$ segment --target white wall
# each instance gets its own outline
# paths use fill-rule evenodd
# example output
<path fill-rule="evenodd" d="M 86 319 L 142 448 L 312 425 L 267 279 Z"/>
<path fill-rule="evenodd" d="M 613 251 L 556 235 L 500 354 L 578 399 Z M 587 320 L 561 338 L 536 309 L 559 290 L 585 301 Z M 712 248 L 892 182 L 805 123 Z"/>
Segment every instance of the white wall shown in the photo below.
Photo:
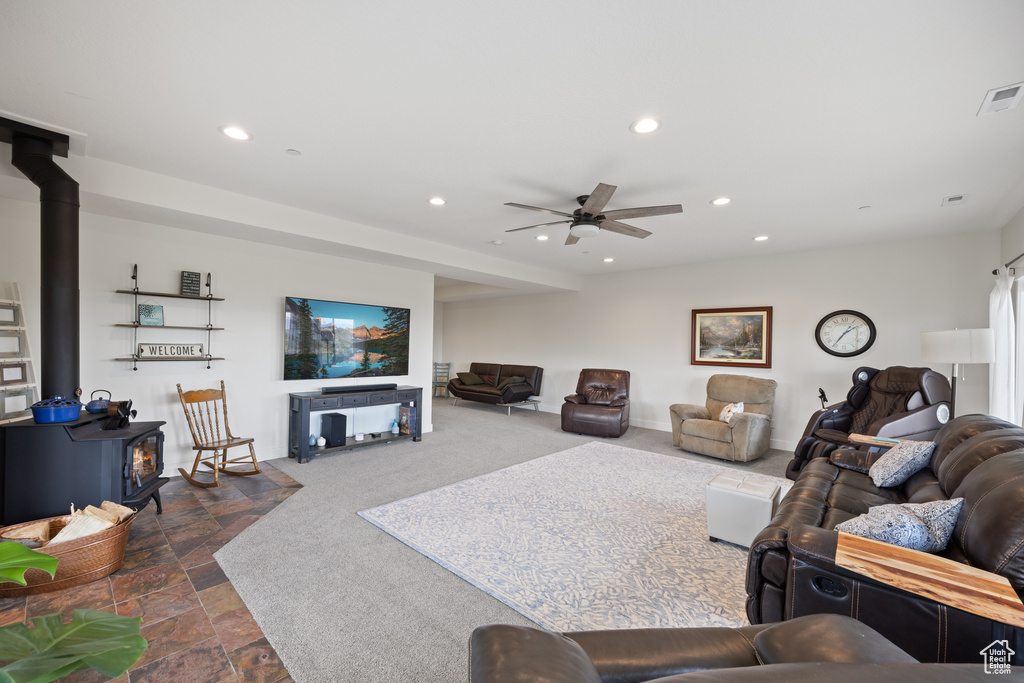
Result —
<path fill-rule="evenodd" d="M 814 251 L 588 278 L 578 292 L 447 303 L 444 312 L 444 353 L 456 372 L 466 370 L 472 361 L 532 364 L 544 367 L 541 410 L 559 412 L 563 397 L 573 392 L 581 367 L 623 368 L 631 372 L 631 425 L 670 431 L 668 406 L 674 403 L 704 403 L 706 379 L 717 371 L 773 378 L 778 384 L 772 446 L 792 449 L 812 412 L 820 407 L 816 389 L 823 386 L 832 404 L 844 398 L 856 367 L 921 366 L 919 331 L 986 326 L 991 274 L 1000 256 L 1000 232 L 992 231 L 840 249 Z M 772 369 L 707 367 L 689 365 L 691 308 L 773 306 Z M 878 330 L 877 341 L 869 351 L 850 360 L 833 357 L 820 350 L 812 337 L 816 324 L 827 312 L 850 308 L 870 316 Z M 987 411 L 987 369 L 971 366 L 966 369 L 967 381 L 958 385 L 958 414 Z M 934 368 L 948 376 L 950 367 Z"/>
<path fill-rule="evenodd" d="M 323 255 L 133 221 L 81 213 L 81 379 L 85 399 L 96 389 L 108 389 L 116 400 L 132 399 L 140 420 L 166 420 L 166 468 L 169 473 L 192 462 L 191 440 L 177 397 L 175 385 L 180 382 L 185 390 L 215 386 L 223 378 L 227 384 L 233 433 L 253 437 L 260 460 L 287 455 L 287 393 L 314 390 L 325 384 L 373 383 L 379 380 L 282 381 L 284 296 L 296 296 L 411 308 L 411 337 L 410 376 L 382 380 L 424 387 L 425 396 L 429 395 L 433 329 L 433 274 Z M 132 329 L 115 327 L 115 323 L 132 321 L 133 298 L 113 291 L 132 288 L 131 268 L 138 263 L 140 290 L 178 292 L 181 270 L 212 272 L 213 295 L 227 299 L 214 305 L 213 322 L 226 331 L 213 333 L 213 355 L 225 357 L 208 371 L 203 363 L 143 363 L 133 372 L 129 363 L 112 360 L 130 354 Z M 39 350 L 39 204 L 0 198 L 0 281 L 18 281 L 25 300 L 32 348 Z M 173 299 L 153 299 L 164 307 L 166 324 L 206 324 L 203 304 Z M 140 340 L 206 343 L 204 331 L 140 330 Z M 430 431 L 430 401 L 424 402 L 423 431 Z"/>

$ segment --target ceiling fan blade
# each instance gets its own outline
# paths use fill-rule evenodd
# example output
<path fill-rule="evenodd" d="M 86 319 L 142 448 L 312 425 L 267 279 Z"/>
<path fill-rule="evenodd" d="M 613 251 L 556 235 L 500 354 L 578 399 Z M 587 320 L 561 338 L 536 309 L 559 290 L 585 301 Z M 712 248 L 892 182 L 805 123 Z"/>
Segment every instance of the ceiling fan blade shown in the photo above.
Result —
<path fill-rule="evenodd" d="M 528 226 L 507 230 L 504 232 L 512 232 L 524 230 L 541 227 L 560 224 L 569 223 L 572 221 L 570 220 L 562 220 L 564 221 L 559 221 Z"/>
<path fill-rule="evenodd" d="M 606 205 L 618 187 L 600 183 L 590 195 L 582 207 L 582 213 L 597 216 Z"/>
<path fill-rule="evenodd" d="M 604 230 L 642 239 L 651 235 L 651 232 L 629 225 L 612 220 L 605 220 L 600 223 L 599 227 Z"/>
<path fill-rule="evenodd" d="M 681 205 L 668 205 L 648 207 L 641 207 L 609 211 L 603 214 L 606 218 L 615 220 L 642 217 L 649 217 L 670 214 L 682 213 L 683 210 Z"/>
<path fill-rule="evenodd" d="M 580 238 L 573 235 L 569 234 L 566 239 L 565 244 L 567 246 L 576 244 Z"/>
<path fill-rule="evenodd" d="M 520 208 L 531 210 L 538 211 L 571 218 L 573 214 L 560 211 L 537 207 L 516 203 L 505 203 L 506 206 L 510 206 Z"/>

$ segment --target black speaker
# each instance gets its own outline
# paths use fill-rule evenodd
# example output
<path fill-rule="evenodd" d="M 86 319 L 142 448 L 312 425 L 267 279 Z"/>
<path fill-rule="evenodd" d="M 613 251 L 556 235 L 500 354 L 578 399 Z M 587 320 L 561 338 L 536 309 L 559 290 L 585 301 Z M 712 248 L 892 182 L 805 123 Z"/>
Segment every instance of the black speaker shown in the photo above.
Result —
<path fill-rule="evenodd" d="M 342 413 L 326 413 L 321 416 L 321 436 L 325 438 L 327 443 L 327 447 L 345 446 L 346 440 L 347 416 Z"/>

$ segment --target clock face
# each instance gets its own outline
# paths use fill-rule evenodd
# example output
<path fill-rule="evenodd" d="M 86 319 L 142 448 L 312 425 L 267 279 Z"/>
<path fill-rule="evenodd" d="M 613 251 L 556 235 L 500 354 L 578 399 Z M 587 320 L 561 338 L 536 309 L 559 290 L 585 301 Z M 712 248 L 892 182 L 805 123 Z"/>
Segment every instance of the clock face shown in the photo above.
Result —
<path fill-rule="evenodd" d="M 819 346 L 829 354 L 841 357 L 849 357 L 857 355 L 867 350 L 875 342 L 876 332 L 873 322 L 866 316 L 858 312 L 850 310 L 841 310 L 826 315 L 818 324 L 815 331 L 815 337 Z"/>

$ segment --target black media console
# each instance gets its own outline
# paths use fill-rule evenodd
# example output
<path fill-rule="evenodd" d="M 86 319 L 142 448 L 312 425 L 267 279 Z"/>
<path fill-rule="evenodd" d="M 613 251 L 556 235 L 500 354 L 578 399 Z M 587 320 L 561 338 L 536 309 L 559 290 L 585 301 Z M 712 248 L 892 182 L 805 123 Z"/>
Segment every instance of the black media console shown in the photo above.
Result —
<path fill-rule="evenodd" d="M 325 454 L 404 439 L 421 440 L 422 387 L 399 386 L 391 384 L 342 387 L 327 387 L 320 391 L 289 394 L 289 457 L 297 458 L 299 463 L 307 463 L 310 458 Z M 349 440 L 342 446 L 320 448 L 309 444 L 310 416 L 312 412 L 354 408 L 388 404 L 398 404 L 414 409 L 409 426 L 409 433 L 394 435 L 388 432 L 375 437 L 368 434 L 362 441 Z"/>

